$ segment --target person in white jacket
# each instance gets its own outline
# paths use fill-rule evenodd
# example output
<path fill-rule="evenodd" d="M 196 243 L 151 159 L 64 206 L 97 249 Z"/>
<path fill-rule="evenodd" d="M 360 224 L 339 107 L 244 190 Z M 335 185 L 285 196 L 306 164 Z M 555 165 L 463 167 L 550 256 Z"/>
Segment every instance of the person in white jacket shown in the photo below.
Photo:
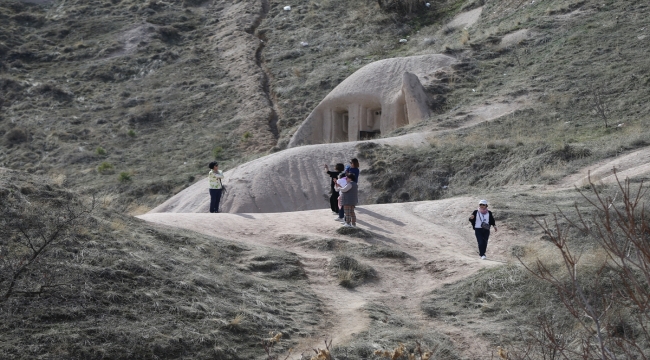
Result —
<path fill-rule="evenodd" d="M 218 170 L 218 162 L 211 162 L 209 165 L 210 170 L 208 175 L 209 183 L 209 192 L 211 200 L 210 203 L 210 213 L 219 213 L 219 205 L 222 194 L 223 189 L 222 180 L 224 177 L 222 171 Z"/>
<path fill-rule="evenodd" d="M 344 226 L 350 227 L 356 227 L 356 216 L 354 211 L 355 207 L 358 203 L 358 187 L 356 181 L 356 176 L 351 173 L 346 173 L 347 183 L 344 187 L 340 189 L 342 198 L 342 202 L 344 210 L 344 219 L 345 223 Z"/>

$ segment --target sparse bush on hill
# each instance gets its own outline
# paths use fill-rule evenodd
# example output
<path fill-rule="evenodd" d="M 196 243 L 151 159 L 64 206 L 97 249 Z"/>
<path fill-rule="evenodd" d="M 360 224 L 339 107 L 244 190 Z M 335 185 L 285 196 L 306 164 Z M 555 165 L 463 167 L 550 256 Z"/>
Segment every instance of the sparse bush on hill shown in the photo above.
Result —
<path fill-rule="evenodd" d="M 114 171 L 114 166 L 110 162 L 104 161 L 97 167 L 97 172 L 103 175 L 110 174 L 112 174 Z"/>
<path fill-rule="evenodd" d="M 533 360 L 560 358 L 569 359 L 641 359 L 647 357 L 650 346 L 650 313 L 647 303 L 650 298 L 650 223 L 645 212 L 650 196 L 646 186 L 622 182 L 611 187 L 589 185 L 590 191 L 559 194 L 555 200 L 536 196 L 524 196 L 525 203 L 519 208 L 498 212 L 505 216 L 508 227 L 531 239 L 528 246 L 511 248 L 513 256 L 520 258 L 523 265 L 513 264 L 487 269 L 468 279 L 436 291 L 422 303 L 422 309 L 429 316 L 440 321 L 461 323 L 472 328 L 472 323 L 480 319 L 491 324 L 490 342 L 495 346 L 500 345 L 508 359 Z M 561 212 L 547 224 L 542 218 L 552 207 Z M 541 224 L 533 227 L 531 218 L 536 212 Z M 511 201 L 512 195 L 506 197 Z"/>
<path fill-rule="evenodd" d="M 220 159 L 222 154 L 223 154 L 223 148 L 220 146 L 215 146 L 213 149 L 212 154 L 214 159 Z"/>
<path fill-rule="evenodd" d="M 119 175 L 118 180 L 121 182 L 128 182 L 132 181 L 132 176 L 130 172 L 121 172 Z"/>
<path fill-rule="evenodd" d="M 416 0 L 376 0 L 381 9 L 388 11 L 395 11 L 406 14 L 409 14 L 420 11 L 429 10 L 431 6 L 435 4 L 437 0 L 433 0 L 429 1 L 430 6 L 428 7 L 424 4 L 428 1 Z"/>
<path fill-rule="evenodd" d="M 21 128 L 13 128 L 5 133 L 5 137 L 6 141 L 10 144 L 19 144 L 24 142 L 28 140 L 29 136 L 26 130 Z"/>
<path fill-rule="evenodd" d="M 46 84 L 41 84 L 37 86 L 30 90 L 30 91 L 40 95 L 49 96 L 53 99 L 59 101 L 70 101 L 74 98 L 74 94 L 70 92 L 65 90 L 54 84 L 48 83 L 44 83 Z"/>
<path fill-rule="evenodd" d="M 99 358 L 177 359 L 184 357 L 232 360 L 254 359 L 259 355 L 260 335 L 273 331 L 282 332 L 289 339 L 309 336 L 305 330 L 312 321 L 322 315 L 321 306 L 304 279 L 268 276 L 263 279 L 240 266 L 251 258 L 267 257 L 256 247 L 250 248 L 194 233 L 155 228 L 125 214 L 112 211 L 109 203 L 114 196 L 104 196 L 91 215 L 82 211 L 92 204 L 46 181 L 3 169 L 0 173 L 0 307 L 0 333 L 7 334 L 0 343 L 0 359 L 31 359 L 49 357 L 88 359 Z M 275 251 L 273 259 L 279 276 L 286 265 L 295 267 L 296 255 Z M 43 240 L 58 239 L 38 255 L 38 261 L 28 262 Z M 9 297 L 5 298 L 14 275 L 21 266 L 26 267 L 17 276 Z M 289 343 L 275 345 L 278 353 L 287 352 Z M 76 213 L 81 217 L 74 219 L 67 215 Z"/>
<path fill-rule="evenodd" d="M 577 218 L 560 213 L 568 226 L 585 234 L 595 243 L 596 256 L 591 256 L 591 261 L 582 260 L 586 255 L 573 244 L 567 227 L 561 225 L 557 216 L 551 225 L 544 221 L 538 222 L 561 257 L 560 268 L 539 259 L 526 267 L 535 276 L 551 285 L 556 291 L 563 306 L 579 328 L 567 329 L 558 326 L 554 319 L 547 317 L 540 318 L 540 330 L 535 338 L 542 352 L 558 354 L 564 358 L 601 359 L 605 360 L 621 358 L 631 359 L 648 357 L 650 345 L 650 221 L 645 209 L 650 199 L 647 187 L 640 185 L 635 190 L 628 181 L 619 182 L 614 196 L 607 196 L 598 191 L 592 182 L 593 196 L 583 195 L 593 209 L 592 213 L 577 212 Z M 529 359 L 531 354 L 519 351 L 515 359 Z M 533 355 L 540 350 L 528 349 Z"/>
<path fill-rule="evenodd" d="M 44 296 L 49 293 L 55 293 L 58 287 L 79 287 L 75 273 L 68 270 L 74 266 L 76 254 L 82 249 L 87 230 L 94 225 L 94 220 L 91 216 L 95 206 L 94 200 L 87 204 L 71 193 L 54 189 L 45 184 L 47 197 L 40 198 L 32 196 L 36 191 L 30 187 L 0 187 L 0 302 L 6 301 L 13 296 Z"/>

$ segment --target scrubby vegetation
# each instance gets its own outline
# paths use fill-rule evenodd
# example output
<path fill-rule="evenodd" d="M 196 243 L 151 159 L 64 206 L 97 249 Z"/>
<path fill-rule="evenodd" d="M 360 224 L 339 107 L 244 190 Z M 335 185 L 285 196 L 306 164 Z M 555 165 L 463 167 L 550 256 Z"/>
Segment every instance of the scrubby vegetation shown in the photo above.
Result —
<path fill-rule="evenodd" d="M 638 35 L 638 30 L 643 28 L 637 14 L 649 12 L 648 5 L 640 2 L 610 3 L 559 1 L 523 5 L 505 1 L 485 3 L 480 25 L 467 29 L 470 40 L 464 45 L 456 43 L 462 34 L 443 31 L 437 34 L 452 46 L 462 62 L 456 66 L 452 77 L 442 78 L 441 85 L 445 90 L 444 111 L 436 113 L 430 120 L 412 127 L 399 129 L 390 135 L 403 134 L 417 130 L 456 129 L 430 139 L 431 148 L 377 149 L 361 143 L 359 150 L 370 166 L 362 171 L 372 176 L 376 203 L 435 199 L 471 192 L 476 188 L 496 188 L 506 185 L 525 183 L 551 183 L 587 164 L 645 146 L 648 112 L 648 93 L 643 90 L 643 81 L 637 73 L 647 74 L 649 70 L 643 53 L 636 50 L 646 35 Z M 515 102 L 523 100 L 526 104 L 517 111 L 468 129 L 458 129 L 458 125 L 476 116 L 467 109 L 491 105 L 494 101 Z M 515 43 L 505 42 L 506 35 L 522 32 L 526 35 Z M 419 39 L 436 30 L 434 25 L 420 30 Z M 419 50 L 409 42 L 405 53 L 415 53 Z M 439 42 L 431 46 L 436 51 L 444 50 Z"/>
<path fill-rule="evenodd" d="M 307 337 L 324 312 L 307 286 L 305 268 L 296 254 L 241 245 L 193 233 L 154 228 L 123 214 L 146 211 L 196 180 L 210 159 L 219 159 L 224 169 L 285 147 L 296 127 L 335 86 L 364 65 L 384 58 L 442 52 L 460 60 L 426 89 L 433 117 L 383 136 L 394 136 L 423 131 L 437 131 L 424 147 L 393 147 L 363 143 L 358 146 L 375 204 L 438 199 L 490 191 L 500 220 L 531 239 L 531 245 L 511 249 L 523 262 L 498 267 L 433 292 L 423 302 L 422 309 L 430 318 L 479 333 L 504 359 L 648 357 L 648 222 L 641 210 L 649 198 L 626 187 L 585 186 L 596 195 L 509 192 L 508 186 L 552 184 L 583 166 L 649 145 L 650 67 L 647 57 L 649 3 L 642 0 L 563 0 L 527 1 L 467 0 L 429 1 L 391 0 L 369 1 L 311 0 L 293 4 L 290 12 L 278 1 L 175 0 L 161 1 L 53 0 L 35 4 L 11 0 L 0 2 L 0 290 L 0 333 L 10 335 L 0 343 L 0 358 L 196 358 L 247 359 L 260 357 L 266 334 L 282 332 L 287 342 L 274 341 L 275 353 L 284 353 L 297 337 Z M 346 344 L 330 344 L 322 356 L 357 359 L 414 355 L 445 359 L 462 359 L 461 351 L 448 336 L 417 326 L 378 302 L 363 307 L 374 327 Z M 349 239 L 375 241 L 379 234 L 359 229 L 341 229 L 329 239 L 293 238 L 300 247 L 332 253 L 331 278 L 350 291 L 357 291 L 380 275 L 363 263 L 375 259 L 407 265 L 410 255 L 386 245 L 352 243 Z M 474 119 L 473 108 L 517 103 L 517 110 L 474 127 L 460 127 Z M 484 6 L 478 26 L 447 26 L 456 14 Z M 537 228 L 530 216 L 550 222 Z M 565 216 L 547 218 L 560 208 Z M 574 201 L 579 211 L 568 211 Z"/>
<path fill-rule="evenodd" d="M 494 331 L 487 335 L 490 342 L 501 346 L 508 359 L 540 359 L 559 356 L 569 359 L 594 359 L 643 358 L 648 356 L 650 315 L 646 304 L 649 298 L 648 265 L 650 261 L 650 251 L 648 239 L 650 223 L 644 208 L 649 200 L 647 187 L 622 181 L 614 187 L 599 188 L 591 183 L 591 191 L 580 192 L 579 203 L 574 209 L 560 207 L 554 217 L 535 217 L 543 233 L 539 240 L 524 248 L 513 248 L 514 255 L 520 260 L 520 264 L 514 264 L 486 271 L 475 277 L 436 292 L 422 303 L 423 309 L 430 317 L 446 321 L 473 324 L 483 319 L 494 324 Z"/>
<path fill-rule="evenodd" d="M 111 196 L 98 193 L 94 200 L 82 198 L 42 178 L 29 177 L 22 173 L 4 170 L 0 175 L 0 332 L 11 335 L 0 344 L 0 358 L 29 359 L 45 356 L 67 358 L 177 358 L 182 357 L 232 359 L 251 359 L 261 353 L 260 338 L 270 331 L 281 331 L 287 339 L 308 335 L 304 321 L 321 313 L 318 300 L 310 293 L 300 273 L 296 273 L 295 260 L 291 255 L 259 248 L 253 249 L 188 232 L 153 229 L 141 221 L 110 210 Z M 239 263 L 258 264 L 272 259 L 274 265 L 248 268 Z M 276 350 L 286 352 L 286 344 L 279 344 Z M 263 276 L 253 275 L 252 271 L 261 271 Z"/>

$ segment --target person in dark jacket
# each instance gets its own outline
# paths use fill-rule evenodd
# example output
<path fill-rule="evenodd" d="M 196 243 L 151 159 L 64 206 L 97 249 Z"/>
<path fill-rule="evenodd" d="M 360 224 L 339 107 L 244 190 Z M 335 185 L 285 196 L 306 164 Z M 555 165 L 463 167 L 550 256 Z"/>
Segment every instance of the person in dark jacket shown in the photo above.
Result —
<path fill-rule="evenodd" d="M 345 187 L 341 188 L 342 202 L 344 210 L 345 222 L 344 226 L 349 227 L 356 227 L 356 216 L 354 211 L 355 207 L 358 203 L 358 188 L 355 175 L 351 173 L 346 173 L 347 183 Z"/>
<path fill-rule="evenodd" d="M 328 165 L 324 165 L 327 174 L 331 179 L 330 183 L 331 189 L 330 203 L 331 209 L 334 214 L 339 214 L 338 200 L 339 194 L 337 190 L 333 187 L 338 179 L 339 174 L 344 171 L 344 163 L 337 163 L 335 166 L 335 171 L 329 171 Z"/>
<path fill-rule="evenodd" d="M 488 210 L 488 204 L 487 200 L 480 200 L 478 209 L 473 211 L 472 215 L 469 218 L 469 222 L 471 223 L 474 230 L 478 245 L 479 251 L 479 255 L 482 259 L 486 259 L 486 251 L 490 234 L 490 228 L 494 226 L 494 231 L 497 232 L 497 228 L 492 212 Z"/>
<path fill-rule="evenodd" d="M 359 163 L 358 159 L 354 158 L 352 160 L 351 158 L 349 165 L 345 167 L 345 172 L 348 173 L 352 173 L 355 177 L 355 182 L 358 183 L 359 181 L 360 170 L 359 167 Z"/>

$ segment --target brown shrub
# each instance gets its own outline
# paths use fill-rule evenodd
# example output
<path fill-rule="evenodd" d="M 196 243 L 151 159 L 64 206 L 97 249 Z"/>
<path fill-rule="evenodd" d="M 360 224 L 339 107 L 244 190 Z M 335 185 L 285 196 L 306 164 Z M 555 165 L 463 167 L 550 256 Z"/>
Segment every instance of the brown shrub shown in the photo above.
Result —
<path fill-rule="evenodd" d="M 5 140 L 10 144 L 17 144 L 22 143 L 28 140 L 29 139 L 29 135 L 27 131 L 21 128 L 16 128 L 9 130 L 5 135 Z"/>

